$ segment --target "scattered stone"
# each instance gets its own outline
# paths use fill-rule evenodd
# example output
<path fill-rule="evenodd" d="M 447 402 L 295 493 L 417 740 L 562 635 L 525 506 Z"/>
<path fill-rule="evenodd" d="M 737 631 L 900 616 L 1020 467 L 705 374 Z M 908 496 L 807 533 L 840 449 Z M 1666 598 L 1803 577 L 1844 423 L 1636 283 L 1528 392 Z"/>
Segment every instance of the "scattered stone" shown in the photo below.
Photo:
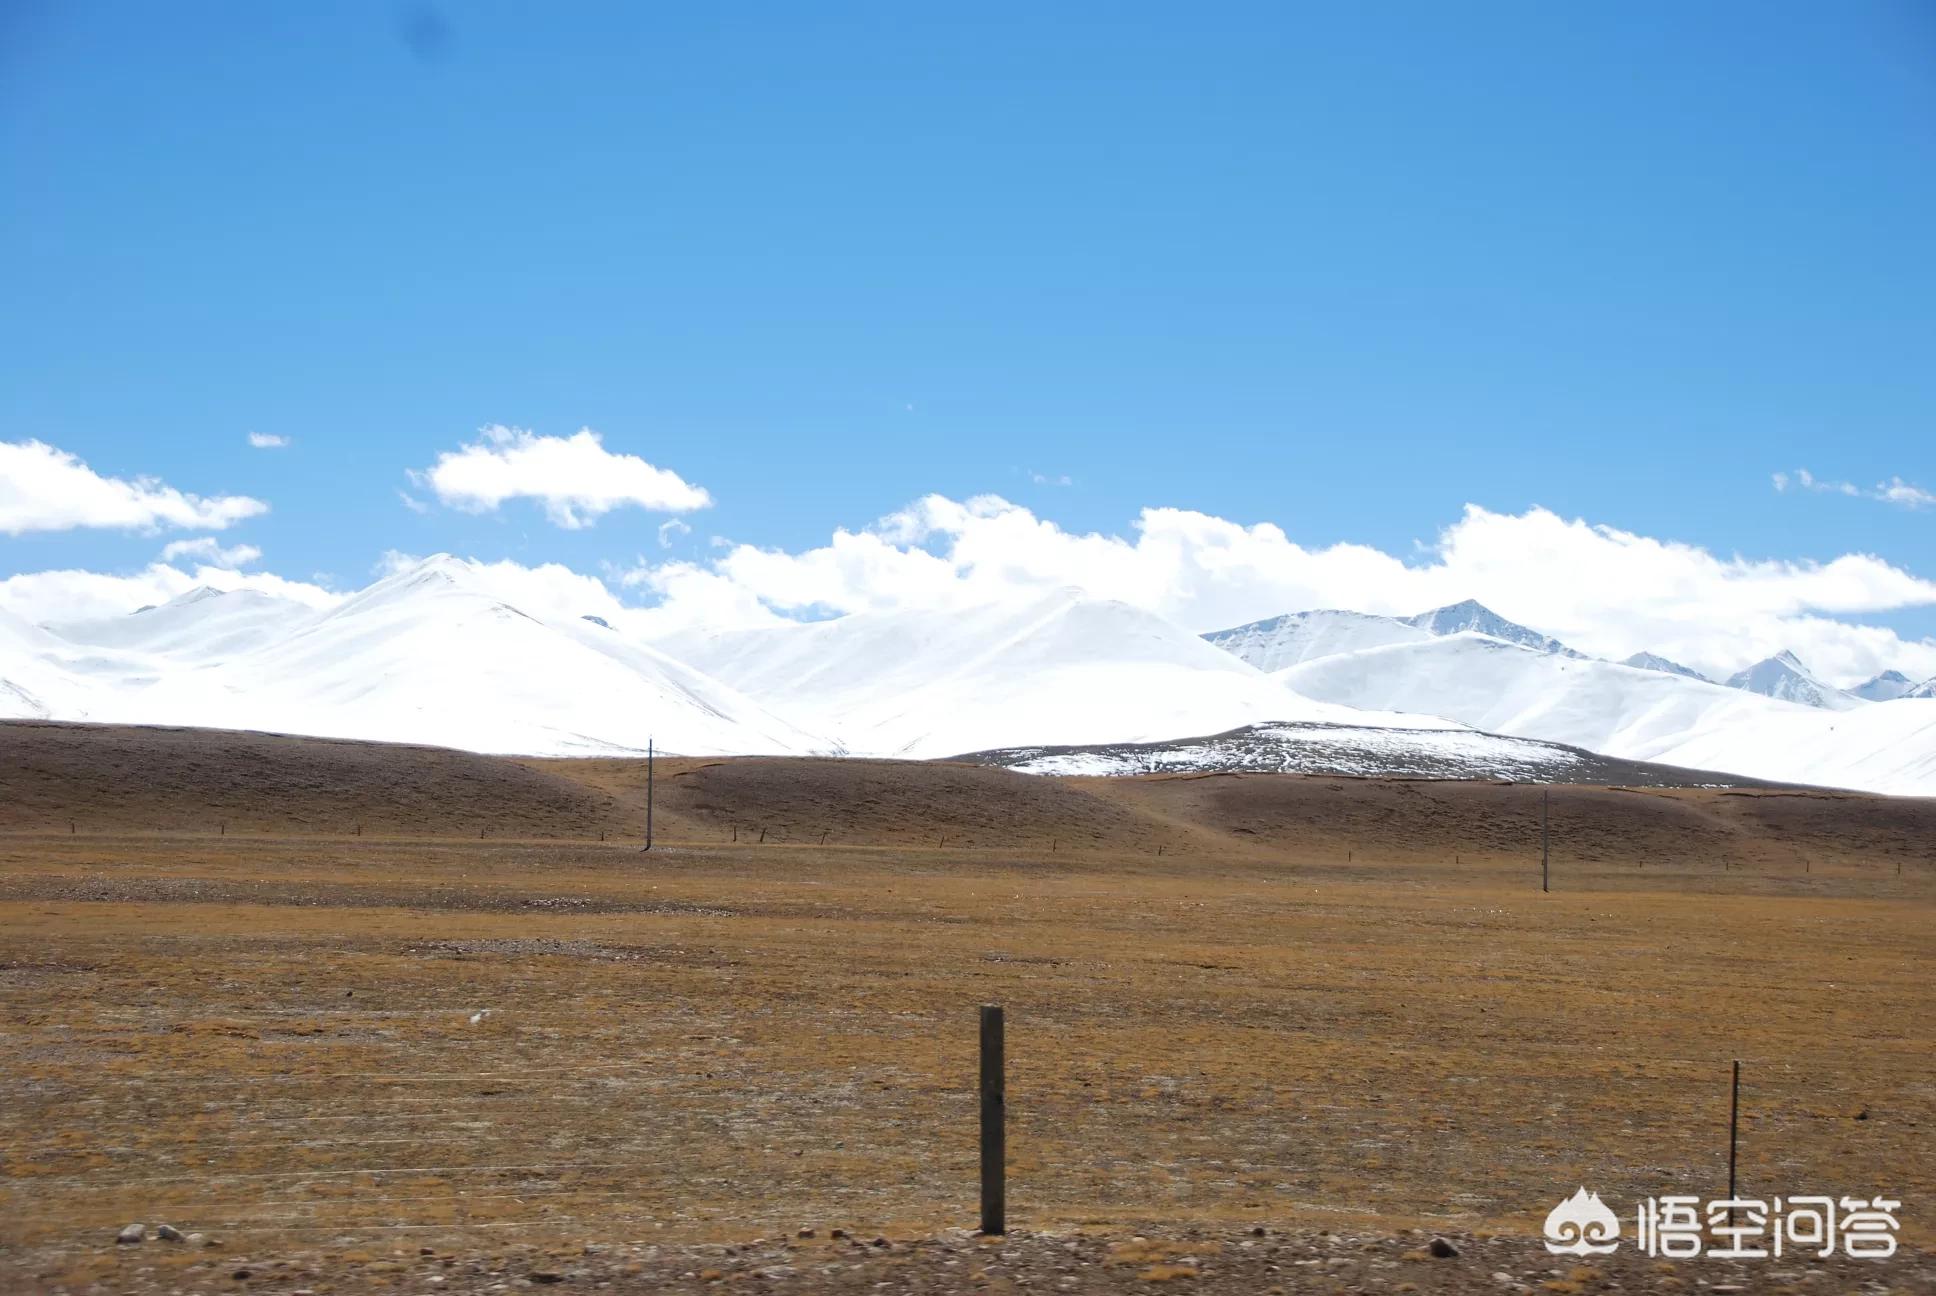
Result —
<path fill-rule="evenodd" d="M 803 1239 L 813 1239 L 816 1235 L 816 1230 L 811 1227 L 801 1227 L 797 1232 L 797 1237 Z M 838 1231 L 836 1231 L 836 1236 L 838 1235 Z"/>
<path fill-rule="evenodd" d="M 830 1231 L 830 1237 L 833 1239 L 843 1239 L 848 1236 L 847 1232 L 842 1228 L 835 1228 Z"/>
<path fill-rule="evenodd" d="M 1439 1258 L 1457 1258 L 1460 1254 L 1459 1249 L 1444 1237 L 1434 1236 L 1428 1245 L 1428 1250 L 1432 1256 Z"/>
<path fill-rule="evenodd" d="M 232 1278 L 237 1281 L 244 1281 L 248 1279 L 252 1276 L 252 1270 L 246 1267 L 241 1267 L 233 1271 Z"/>
<path fill-rule="evenodd" d="M 528 1276 L 531 1282 L 542 1284 L 556 1284 L 564 1281 L 564 1274 L 558 1271 L 546 1270 L 531 1271 Z"/>
<path fill-rule="evenodd" d="M 1249 1231 L 1253 1237 L 1262 1237 L 1266 1236 L 1266 1229 L 1262 1226 L 1255 1226 Z"/>
<path fill-rule="evenodd" d="M 156 1229 L 156 1237 L 160 1240 L 170 1242 L 180 1242 L 184 1240 L 184 1235 L 172 1225 L 163 1223 Z"/>
<path fill-rule="evenodd" d="M 190 1232 L 184 1239 L 185 1244 L 192 1247 L 199 1247 L 209 1244 L 205 1235 L 199 1232 Z"/>
<path fill-rule="evenodd" d="M 889 1241 L 884 1237 L 877 1236 L 873 1241 L 872 1245 L 878 1248 L 885 1248 L 890 1245 Z"/>
<path fill-rule="evenodd" d="M 128 1245 L 139 1244 L 145 1241 L 146 1233 L 145 1225 L 138 1223 L 128 1225 L 118 1232 L 115 1240 L 118 1245 Z"/>

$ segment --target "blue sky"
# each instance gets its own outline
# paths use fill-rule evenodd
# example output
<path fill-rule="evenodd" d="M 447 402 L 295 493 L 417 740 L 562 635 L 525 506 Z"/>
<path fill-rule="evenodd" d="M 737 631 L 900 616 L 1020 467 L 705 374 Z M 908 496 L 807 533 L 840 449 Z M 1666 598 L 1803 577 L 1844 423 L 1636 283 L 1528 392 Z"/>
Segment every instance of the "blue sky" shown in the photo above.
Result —
<path fill-rule="evenodd" d="M 664 552 L 704 560 L 712 536 L 797 551 L 935 492 L 954 499 L 994 491 L 1071 531 L 1124 533 L 1146 505 L 1279 525 L 1302 545 L 1360 542 L 1402 557 L 1475 506 L 1514 516 L 1530 508 L 1747 558 L 1800 562 L 1866 552 L 1919 577 L 1936 576 L 1936 513 L 1865 496 L 1886 480 L 1936 489 L 1936 10 L 1914 3 L 1009 5 L 45 4 L 27 0 L 0 19 L 0 439 L 52 444 L 109 477 L 154 476 L 185 492 L 261 498 L 271 511 L 225 530 L 283 576 L 358 585 L 390 549 L 596 566 Z M 407 477 L 498 423 L 564 437 L 581 427 L 708 490 L 716 502 L 661 551 L 662 512 L 632 507 L 567 530 L 527 500 L 479 513 L 404 505 Z M 161 547 L 151 531 L 79 526 L 0 536 L 0 571 L 138 568 Z M 1858 608 L 1862 620 L 1921 636 L 1936 630 L 1927 606 Z M 1774 489 L 1772 474 L 1802 470 L 1859 491 Z M 286 450 L 251 449 L 250 430 L 292 438 Z"/>

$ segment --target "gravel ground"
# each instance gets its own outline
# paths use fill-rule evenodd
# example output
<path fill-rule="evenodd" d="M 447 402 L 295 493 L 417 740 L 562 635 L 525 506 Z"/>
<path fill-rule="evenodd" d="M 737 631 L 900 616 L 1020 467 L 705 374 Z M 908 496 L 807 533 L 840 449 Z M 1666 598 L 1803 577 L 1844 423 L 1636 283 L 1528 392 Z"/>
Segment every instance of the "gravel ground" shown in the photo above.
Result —
<path fill-rule="evenodd" d="M 1631 1248 L 1585 1262 L 1549 1254 L 1537 1239 L 1449 1234 L 1253 1230 L 1142 1235 L 1022 1232 L 987 1240 L 960 1229 L 922 1238 L 848 1236 L 838 1228 L 802 1226 L 802 1236 L 697 1246 L 612 1245 L 514 1246 L 487 1253 L 430 1246 L 277 1254 L 156 1241 L 118 1246 L 109 1236 L 91 1265 L 73 1252 L 0 1256 L 0 1279 L 9 1291 L 85 1294 L 272 1292 L 295 1296 L 375 1291 L 494 1293 L 529 1290 L 946 1293 L 1176 1291 L 1283 1293 L 1575 1293 L 1646 1291 L 1713 1293 L 1936 1293 L 1936 1254 L 1907 1248 L 1891 1259 L 1654 1260 Z"/>

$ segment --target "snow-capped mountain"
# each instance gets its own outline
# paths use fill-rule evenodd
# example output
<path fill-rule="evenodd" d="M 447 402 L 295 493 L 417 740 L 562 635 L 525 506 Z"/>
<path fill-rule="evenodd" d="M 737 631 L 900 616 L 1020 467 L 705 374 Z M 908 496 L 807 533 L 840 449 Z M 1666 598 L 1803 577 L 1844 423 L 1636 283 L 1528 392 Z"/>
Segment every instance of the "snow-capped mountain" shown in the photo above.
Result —
<path fill-rule="evenodd" d="M 82 718 L 86 715 L 88 687 L 86 682 L 74 676 L 64 660 L 73 650 L 49 633 L 0 608 L 0 719 Z"/>
<path fill-rule="evenodd" d="M 1478 634 L 1462 634 L 1415 645 L 1399 645 L 1317 660 L 1280 672 L 1278 677 L 1305 695 L 1349 706 L 1442 716 L 1479 730 L 1560 743 L 1632 759 L 1654 759 L 1655 748 L 1695 729 L 1751 721 L 1772 709 L 1788 705 L 1698 680 L 1596 660 L 1543 652 Z"/>
<path fill-rule="evenodd" d="M 1845 710 L 1864 705 L 1863 700 L 1824 683 L 1813 676 L 1793 653 L 1785 651 L 1734 674 L 1724 682 L 1728 687 L 1817 708 Z"/>
<path fill-rule="evenodd" d="M 1395 645 L 1422 643 L 1434 638 L 1473 632 L 1539 651 L 1574 657 L 1581 656 L 1558 641 L 1498 615 L 1476 601 L 1468 600 L 1404 618 L 1390 617 L 1336 609 L 1295 612 L 1202 635 L 1204 640 L 1269 673 L 1327 656 Z"/>
<path fill-rule="evenodd" d="M 1660 744 L 1650 759 L 1699 768 L 1733 768 L 1782 781 L 1853 788 L 1885 793 L 1928 796 L 1936 793 L 1936 699 L 1905 699 L 1843 711 L 1769 702 L 1782 710 L 1757 717 L 1754 722 L 1691 730 L 1674 741 Z"/>
<path fill-rule="evenodd" d="M 1419 645 L 1400 645 L 1320 659 L 1278 673 L 1291 687 L 1308 696 L 1352 706 L 1435 714 L 1486 732 L 1561 743 L 1616 757 L 1768 779 L 1909 794 L 1936 792 L 1936 702 L 1903 701 L 1880 707 L 1857 703 L 1851 712 L 1826 710 L 1686 677 L 1591 659 L 1565 658 L 1470 633 Z"/>
<path fill-rule="evenodd" d="M 319 611 L 262 595 L 199 590 L 153 609 L 46 630 L 0 612 L 0 716 L 258 729 L 433 743 L 494 752 L 557 754 L 635 752 L 653 738 L 662 750 L 692 754 L 847 753 L 926 757 L 1003 749 L 1083 746 L 1114 760 L 1223 760 L 1290 769 L 1535 771 L 1564 767 L 1519 743 L 1556 743 L 1623 760 L 1660 762 L 1775 780 L 1936 795 L 1936 680 L 1882 706 L 1827 687 L 1786 655 L 1728 688 L 1648 657 L 1627 665 L 1587 658 L 1469 602 L 1404 620 L 1339 611 L 1301 612 L 1200 637 L 1144 610 L 1071 591 L 965 610 L 873 612 L 749 631 L 691 631 L 648 645 L 596 616 L 536 616 L 496 595 L 485 568 L 440 555 Z M 1184 735 L 1248 733 L 1241 742 L 1183 739 Z"/>
<path fill-rule="evenodd" d="M 536 754 L 588 754 L 642 750 L 650 737 L 669 750 L 691 753 L 807 753 L 832 749 L 834 742 L 783 720 L 730 688 L 646 645 L 636 644 L 582 620 L 547 622 L 492 596 L 470 563 L 440 555 L 371 586 L 324 613 L 296 612 L 256 595 L 200 593 L 122 618 L 68 627 L 107 643 L 85 672 L 85 705 L 51 705 L 42 712 L 60 718 L 276 730 L 318 735 L 435 743 L 482 751 Z M 40 630 L 39 657 L 85 651 Z M 164 666 L 150 679 L 132 673 L 142 661 Z"/>
<path fill-rule="evenodd" d="M 202 664 L 223 660 L 271 644 L 317 616 L 315 610 L 301 603 L 252 590 L 224 592 L 202 585 L 162 605 L 144 608 L 122 616 L 49 625 L 49 631 L 72 642 L 112 649 L 154 654 Z"/>
<path fill-rule="evenodd" d="M 1915 682 L 1900 672 L 1893 670 L 1886 670 L 1867 681 L 1847 691 L 1854 696 L 1869 701 L 1890 701 L 1909 695 L 1916 687 Z"/>
<path fill-rule="evenodd" d="M 1689 678 L 1703 680 L 1708 679 L 1703 674 L 1669 659 L 1650 652 L 1642 651 L 1623 659 L 1622 664 L 1636 668 L 1660 671 Z"/>
<path fill-rule="evenodd" d="M 1556 640 L 1505 618 L 1474 600 L 1469 599 L 1412 616 L 1406 623 L 1437 636 L 1475 633 L 1542 652 L 1577 658 L 1583 656 Z"/>
<path fill-rule="evenodd" d="M 1060 591 L 1027 603 L 951 611 L 862 612 L 827 621 L 715 634 L 688 633 L 661 641 L 660 647 L 820 732 L 835 734 L 853 752 L 907 756 L 940 756 L 1007 745 L 1151 741 L 1186 733 L 1214 732 L 1264 720 L 1304 720 L 1376 725 L 1407 723 L 1403 718 L 1367 716 L 1300 697 L 1256 668 L 1151 613 L 1075 591 Z"/>
<path fill-rule="evenodd" d="M 1397 643 L 1423 642 L 1431 638 L 1431 632 L 1394 618 L 1341 610 L 1315 610 L 1288 614 L 1202 635 L 1205 641 L 1232 654 L 1268 673 L 1320 657 Z"/>

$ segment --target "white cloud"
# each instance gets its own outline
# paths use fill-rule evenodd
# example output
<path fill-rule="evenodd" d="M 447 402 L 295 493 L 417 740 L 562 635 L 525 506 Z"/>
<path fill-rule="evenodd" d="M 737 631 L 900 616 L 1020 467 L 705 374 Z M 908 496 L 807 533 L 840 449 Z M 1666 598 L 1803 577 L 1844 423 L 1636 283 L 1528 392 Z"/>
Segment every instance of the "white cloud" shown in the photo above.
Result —
<path fill-rule="evenodd" d="M 494 425 L 481 430 L 479 440 L 440 455 L 435 465 L 411 476 L 446 505 L 472 512 L 490 512 L 514 497 L 541 500 L 548 518 L 557 526 L 574 529 L 588 526 L 614 508 L 630 505 L 657 511 L 685 511 L 707 507 L 713 502 L 707 491 L 636 456 L 605 450 L 600 434 L 586 427 L 569 437 L 538 436 L 524 429 Z"/>
<path fill-rule="evenodd" d="M 215 537 L 200 537 L 171 542 L 163 547 L 160 557 L 162 562 L 170 563 L 180 558 L 194 558 L 216 567 L 233 569 L 248 565 L 261 557 L 262 551 L 256 546 L 245 544 L 223 547 Z"/>
<path fill-rule="evenodd" d="M 1936 676 L 1936 640 L 1906 641 L 1889 628 L 1858 623 L 1864 616 L 1936 604 L 1936 584 L 1872 555 L 1848 553 L 1827 562 L 1745 558 L 1566 518 L 1538 508 L 1513 516 L 1470 506 L 1431 541 L 1401 556 L 1361 544 L 1299 545 L 1274 523 L 1245 524 L 1189 510 L 1146 508 L 1122 534 L 1073 532 L 999 497 L 928 497 L 865 528 L 836 530 L 825 544 L 792 552 L 724 542 L 702 560 L 641 558 L 600 578 L 553 563 L 529 566 L 509 561 L 476 564 L 480 580 L 513 606 L 543 617 L 600 616 L 631 637 L 647 639 L 690 627 L 737 628 L 839 612 L 917 608 L 945 610 L 1072 585 L 1148 609 L 1199 632 L 1291 611 L 1332 606 L 1400 616 L 1470 597 L 1588 652 L 1616 659 L 1646 649 L 1720 676 L 1787 647 L 1834 683 L 1853 683 L 1891 667 L 1919 679 Z M 38 621 L 91 614 L 51 609 L 64 600 L 121 610 L 173 596 L 197 582 L 269 588 L 275 576 L 204 571 L 192 576 L 158 564 L 135 578 L 47 572 L 0 582 L 0 604 Z M 379 575 L 404 568 L 417 559 L 393 552 L 378 566 Z M 326 589 L 289 585 L 332 600 Z"/>
<path fill-rule="evenodd" d="M 1793 490 L 1843 495 L 1848 497 L 1869 499 L 1911 509 L 1936 506 L 1936 494 L 1904 481 L 1899 475 L 1865 489 L 1849 481 L 1820 479 L 1803 467 L 1791 473 L 1778 471 L 1771 475 L 1777 493 Z"/>
<path fill-rule="evenodd" d="M 1936 506 L 1936 494 L 1905 482 L 1899 477 L 1892 477 L 1888 482 L 1877 484 L 1875 497 L 1885 502 L 1912 509 Z"/>
<path fill-rule="evenodd" d="M 271 449 L 286 448 L 293 444 L 293 438 L 285 435 L 250 431 L 247 435 L 248 445 L 260 449 Z"/>
<path fill-rule="evenodd" d="M 1065 487 L 1073 485 L 1072 478 L 1066 474 L 1047 474 L 1032 470 L 1029 474 L 1032 484 Z"/>
<path fill-rule="evenodd" d="M 1072 533 L 996 496 L 957 501 L 932 495 L 862 531 L 838 530 L 826 545 L 794 553 L 734 545 L 702 569 L 683 563 L 639 567 L 623 583 L 662 596 L 659 619 L 667 624 L 705 618 L 680 606 L 697 598 L 709 609 L 776 609 L 784 613 L 925 607 L 944 609 L 1067 585 L 1135 604 L 1201 632 L 1295 610 L 1330 607 L 1403 615 L 1470 597 L 1595 654 L 1618 658 L 1645 648 L 1716 674 L 1789 647 L 1830 678 L 1850 683 L 1892 666 L 1919 677 L 1936 674 L 1936 642 L 1906 642 L 1888 629 L 1849 624 L 1839 618 L 1936 603 L 1936 585 L 1870 555 L 1847 554 L 1826 563 L 1748 559 L 1560 517 L 1541 508 L 1511 516 L 1473 507 L 1409 560 L 1360 544 L 1301 547 L 1273 523 L 1246 525 L 1184 509 L 1146 508 L 1128 536 Z"/>
<path fill-rule="evenodd" d="M 674 518 L 661 523 L 658 529 L 658 539 L 661 548 L 669 548 L 676 536 L 690 534 L 691 527 L 681 519 Z"/>
<path fill-rule="evenodd" d="M 399 490 L 397 493 L 402 503 L 411 511 L 420 515 L 429 514 L 430 506 L 403 490 Z"/>
<path fill-rule="evenodd" d="M 757 593 L 714 568 L 687 561 L 672 561 L 655 565 L 641 565 L 616 575 L 617 583 L 627 589 L 649 592 L 658 602 L 647 608 L 628 608 L 614 624 L 623 623 L 627 631 L 649 638 L 688 629 L 736 630 L 783 624 L 787 619 L 777 614 Z"/>
<path fill-rule="evenodd" d="M 315 608 L 331 607 L 343 597 L 318 585 L 290 580 L 268 573 L 241 573 L 228 568 L 202 565 L 191 569 L 159 562 L 131 574 L 114 574 L 75 570 L 55 570 L 17 574 L 0 580 L 0 607 L 29 621 L 39 623 L 93 619 L 127 614 L 142 606 L 160 604 L 202 585 L 224 590 L 251 589 L 288 598 Z"/>
<path fill-rule="evenodd" d="M 35 440 L 0 443 L 0 533 L 15 535 L 86 527 L 147 531 L 169 527 L 219 530 L 267 511 L 265 502 L 242 496 L 203 497 L 183 492 L 151 477 L 117 478 L 99 475 L 76 456 Z"/>

